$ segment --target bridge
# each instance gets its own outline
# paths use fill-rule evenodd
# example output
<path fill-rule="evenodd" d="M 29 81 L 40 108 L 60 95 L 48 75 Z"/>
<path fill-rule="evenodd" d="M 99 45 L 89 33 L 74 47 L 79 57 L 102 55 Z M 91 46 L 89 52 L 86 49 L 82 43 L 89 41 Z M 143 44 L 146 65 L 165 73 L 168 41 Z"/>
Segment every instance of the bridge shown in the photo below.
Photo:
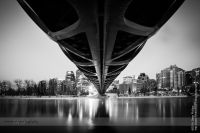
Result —
<path fill-rule="evenodd" d="M 113 81 L 126 67 L 133 58 L 138 54 L 145 44 L 147 40 L 157 32 L 163 25 L 175 12 L 185 0 L 40 0 L 18 0 L 19 3 L 26 12 L 32 19 L 53 41 L 57 42 L 64 53 L 77 67 L 95 86 L 100 94 L 103 95 L 108 87 Z"/>

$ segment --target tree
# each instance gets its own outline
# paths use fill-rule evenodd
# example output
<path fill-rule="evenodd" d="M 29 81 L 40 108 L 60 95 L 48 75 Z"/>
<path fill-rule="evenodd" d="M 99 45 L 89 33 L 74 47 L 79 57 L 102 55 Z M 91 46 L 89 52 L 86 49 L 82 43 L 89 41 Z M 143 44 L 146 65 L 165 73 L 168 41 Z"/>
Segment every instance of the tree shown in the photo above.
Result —
<path fill-rule="evenodd" d="M 144 94 L 144 97 L 148 91 L 147 87 L 148 85 L 146 84 L 148 84 L 146 80 L 142 85 L 140 92 Z"/>
<path fill-rule="evenodd" d="M 32 80 L 24 80 L 25 86 L 26 84 L 26 89 L 27 95 L 33 95 L 35 91 L 36 91 L 34 87 L 36 83 Z"/>
<path fill-rule="evenodd" d="M 181 88 L 177 87 L 178 95 L 179 97 L 180 93 L 180 89 Z"/>
<path fill-rule="evenodd" d="M 38 85 L 38 95 L 41 96 L 46 95 L 47 86 L 47 82 L 44 80 L 43 80 L 39 82 Z"/>
<path fill-rule="evenodd" d="M 11 82 L 6 80 L 5 80 L 1 82 L 2 94 L 3 95 L 9 95 L 9 91 L 11 88 Z"/>
<path fill-rule="evenodd" d="M 31 89 L 30 84 L 30 80 L 24 80 L 24 81 L 26 88 L 26 93 L 27 95 L 31 95 Z"/>
<path fill-rule="evenodd" d="M 142 93 L 143 93 L 145 96 L 147 92 L 152 92 L 153 91 L 157 92 L 157 84 L 156 80 L 152 79 L 148 79 L 148 80 L 143 82 L 142 87 L 140 91 Z"/>
<path fill-rule="evenodd" d="M 1 96 L 3 91 L 2 90 L 2 82 L 0 80 L 0 94 Z"/>
<path fill-rule="evenodd" d="M 55 78 L 49 80 L 48 89 L 48 95 L 50 96 L 51 95 L 55 95 L 56 92 L 58 87 L 58 80 Z"/>
<path fill-rule="evenodd" d="M 152 79 L 149 79 L 149 91 L 152 92 L 150 91 L 155 91 L 156 95 L 157 93 L 157 84 L 156 80 Z"/>
<path fill-rule="evenodd" d="M 18 79 L 14 80 L 14 81 L 17 87 L 19 94 L 20 95 L 24 95 L 25 91 L 25 89 L 23 87 L 23 83 L 21 79 Z"/>
<path fill-rule="evenodd" d="M 129 86 L 128 93 L 130 96 L 131 94 L 131 88 Z"/>
<path fill-rule="evenodd" d="M 16 95 L 16 91 L 11 87 L 10 86 L 7 92 L 7 95 L 12 96 Z"/>
<path fill-rule="evenodd" d="M 118 87 L 114 86 L 113 91 L 113 93 L 117 93 L 117 88 Z"/>

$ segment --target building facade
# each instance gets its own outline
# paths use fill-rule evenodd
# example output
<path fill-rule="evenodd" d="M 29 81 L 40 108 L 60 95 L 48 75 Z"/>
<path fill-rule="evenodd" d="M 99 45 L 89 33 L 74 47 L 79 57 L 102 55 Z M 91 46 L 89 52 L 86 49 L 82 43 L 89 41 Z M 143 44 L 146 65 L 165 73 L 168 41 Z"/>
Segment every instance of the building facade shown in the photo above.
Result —
<path fill-rule="evenodd" d="M 135 76 L 134 75 L 132 76 L 127 76 L 123 77 L 123 83 L 125 84 L 129 84 L 133 83 L 134 79 L 135 81 Z"/>
<path fill-rule="evenodd" d="M 182 88 L 185 84 L 185 72 L 184 70 L 180 68 L 175 65 L 171 65 L 171 66 L 162 70 L 161 71 L 161 72 L 156 75 L 156 77 L 158 89 L 172 90 L 176 90 Z"/>
<path fill-rule="evenodd" d="M 64 91 L 63 89 L 64 89 L 63 85 L 63 81 L 66 81 L 63 79 L 58 79 L 57 82 L 57 94 L 62 95 Z"/>
<path fill-rule="evenodd" d="M 75 83 L 75 76 L 73 71 L 67 71 L 66 74 L 65 80 L 68 81 L 74 81 Z"/>
<path fill-rule="evenodd" d="M 177 75 L 178 79 L 177 77 L 178 81 L 177 86 L 179 88 L 183 88 L 185 84 L 185 75 L 184 71 L 180 71 L 176 73 L 178 74 Z"/>
<path fill-rule="evenodd" d="M 161 70 L 161 78 L 160 76 L 161 80 L 161 88 L 165 89 L 170 88 L 170 70 L 171 69 L 167 68 L 163 70 Z"/>
<path fill-rule="evenodd" d="M 161 89 L 162 84 L 160 83 L 162 82 L 161 73 L 157 73 L 156 76 L 157 88 L 160 89 Z"/>
<path fill-rule="evenodd" d="M 191 71 L 186 71 L 185 74 L 185 85 L 188 86 L 192 86 L 192 85 L 196 80 L 199 84 L 200 82 L 200 68 L 194 68 L 196 69 L 192 69 Z"/>
<path fill-rule="evenodd" d="M 53 95 L 57 94 L 58 88 L 58 80 L 55 78 L 49 80 L 48 93 L 49 95 Z"/>
<path fill-rule="evenodd" d="M 68 71 L 66 72 L 65 81 L 62 82 L 63 90 L 64 92 L 63 93 L 67 95 L 75 95 L 76 94 L 75 81 L 75 76 L 73 71 Z"/>
<path fill-rule="evenodd" d="M 75 83 L 76 81 L 76 87 L 79 95 L 80 94 L 84 94 L 89 93 L 89 87 L 91 84 L 86 76 L 79 70 L 77 70 L 76 73 L 76 79 Z"/>

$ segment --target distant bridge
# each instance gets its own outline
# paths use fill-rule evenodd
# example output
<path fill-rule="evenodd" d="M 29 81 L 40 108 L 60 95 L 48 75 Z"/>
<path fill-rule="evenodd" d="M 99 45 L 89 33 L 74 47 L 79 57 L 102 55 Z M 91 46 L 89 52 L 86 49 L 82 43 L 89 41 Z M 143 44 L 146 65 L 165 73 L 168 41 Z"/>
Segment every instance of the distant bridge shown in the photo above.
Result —
<path fill-rule="evenodd" d="M 114 79 L 125 69 L 128 64 L 141 50 L 148 38 L 155 34 L 166 21 L 170 18 L 183 2 L 185 0 L 39 0 L 17 0 L 22 7 L 38 26 L 53 40 L 57 42 L 64 53 L 89 79 L 95 86 L 100 94 L 103 95 Z"/>

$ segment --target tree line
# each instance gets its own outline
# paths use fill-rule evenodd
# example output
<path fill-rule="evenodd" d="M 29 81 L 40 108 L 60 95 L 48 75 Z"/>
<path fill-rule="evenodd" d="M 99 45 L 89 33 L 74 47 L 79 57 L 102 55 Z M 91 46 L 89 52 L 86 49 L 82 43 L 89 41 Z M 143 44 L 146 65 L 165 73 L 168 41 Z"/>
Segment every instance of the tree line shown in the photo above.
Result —
<path fill-rule="evenodd" d="M 57 80 L 53 79 L 51 79 L 48 81 L 46 81 L 44 80 L 37 83 L 35 81 L 31 80 L 25 80 L 17 79 L 13 81 L 15 82 L 16 88 L 13 88 L 13 84 L 9 81 L 6 80 L 0 81 L 0 95 L 3 96 L 46 96 L 61 95 L 65 94 L 66 95 L 75 95 L 77 94 L 77 90 L 74 84 L 67 83 L 63 81 L 59 84 L 61 85 L 58 84 Z"/>

